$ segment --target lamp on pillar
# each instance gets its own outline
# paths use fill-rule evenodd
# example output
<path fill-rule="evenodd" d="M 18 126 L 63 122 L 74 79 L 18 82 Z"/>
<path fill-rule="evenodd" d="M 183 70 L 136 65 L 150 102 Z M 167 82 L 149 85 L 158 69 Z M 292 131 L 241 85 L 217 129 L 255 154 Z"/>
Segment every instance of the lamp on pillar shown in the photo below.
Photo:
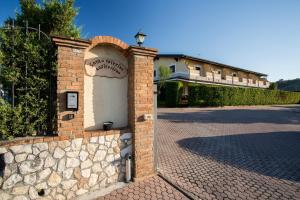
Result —
<path fill-rule="evenodd" d="M 145 37 L 148 36 L 140 31 L 135 35 L 135 37 L 136 41 L 139 46 L 140 46 L 144 43 Z"/>

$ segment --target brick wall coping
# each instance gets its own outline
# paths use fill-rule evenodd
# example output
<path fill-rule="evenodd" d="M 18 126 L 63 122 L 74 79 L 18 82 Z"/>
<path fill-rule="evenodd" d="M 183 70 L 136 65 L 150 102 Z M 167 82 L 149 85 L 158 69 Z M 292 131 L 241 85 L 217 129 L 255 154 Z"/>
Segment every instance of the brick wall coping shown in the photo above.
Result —
<path fill-rule="evenodd" d="M 85 49 L 85 48 L 89 47 L 89 49 L 90 49 L 98 45 L 99 44 L 105 44 L 117 46 L 123 50 L 127 50 L 129 47 L 129 45 L 122 41 L 114 37 L 110 36 L 96 36 L 90 40 L 88 40 L 77 38 L 68 37 L 58 36 L 52 36 L 52 41 L 58 46 L 63 46 L 79 48 Z"/>
<path fill-rule="evenodd" d="M 135 55 L 146 56 L 155 57 L 157 55 L 158 51 L 158 50 L 154 48 L 150 48 L 142 47 L 133 45 L 129 47 L 129 52 Z"/>
<path fill-rule="evenodd" d="M 91 46 L 88 48 L 91 49 L 96 46 L 100 44 L 104 44 L 113 45 L 118 47 L 122 49 L 123 50 L 127 50 L 129 47 L 129 45 L 122 41 L 114 37 L 110 36 L 97 36 L 92 39 L 91 40 Z"/>
<path fill-rule="evenodd" d="M 91 42 L 90 40 L 79 39 L 70 37 L 54 36 L 52 36 L 52 41 L 58 46 L 63 46 L 76 48 L 83 49 L 88 48 L 86 47 L 90 46 Z"/>
<path fill-rule="evenodd" d="M 154 57 L 157 55 L 158 51 L 157 49 L 153 48 L 139 47 L 141 46 L 132 45 L 130 46 L 124 42 L 114 37 L 110 36 L 97 36 L 90 40 L 79 39 L 70 37 L 54 36 L 52 36 L 52 40 L 56 45 L 82 49 L 87 49 L 85 48 L 91 49 L 96 46 L 100 44 L 104 44 L 113 45 L 123 50 L 127 50 L 128 49 L 130 53 L 135 54 L 133 55 L 148 56 Z"/>
<path fill-rule="evenodd" d="M 82 138 L 87 139 L 92 137 L 101 136 L 111 135 L 127 133 L 131 131 L 128 129 L 113 129 L 115 130 L 103 131 L 105 130 L 89 131 L 85 131 L 85 132 L 81 134 L 71 135 L 67 136 L 69 135 L 57 136 L 59 135 L 51 136 L 45 136 L 31 137 L 15 138 L 14 140 L 10 140 L 0 141 L 0 147 L 8 147 L 17 145 L 28 144 L 32 144 L 39 143 L 56 141 L 71 140 L 77 138 Z"/>

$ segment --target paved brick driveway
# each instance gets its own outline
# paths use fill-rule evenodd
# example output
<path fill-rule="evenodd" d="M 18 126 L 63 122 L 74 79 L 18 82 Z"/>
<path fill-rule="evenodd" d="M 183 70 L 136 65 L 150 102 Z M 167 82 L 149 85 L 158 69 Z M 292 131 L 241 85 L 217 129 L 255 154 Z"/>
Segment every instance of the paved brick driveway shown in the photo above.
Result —
<path fill-rule="evenodd" d="M 300 199 L 300 106 L 262 106 L 260 107 L 218 108 L 209 108 L 203 109 L 191 108 L 159 109 L 159 118 L 157 127 L 158 153 L 159 170 L 167 177 L 184 189 L 192 194 L 195 198 L 210 199 Z"/>
<path fill-rule="evenodd" d="M 118 189 L 105 196 L 99 198 L 96 200 L 123 200 L 121 199 L 128 200 L 154 200 L 158 199 L 165 200 L 188 200 L 186 197 L 170 185 L 161 178 L 157 176 L 153 176 L 155 177 L 148 178 L 143 181 L 131 183 L 127 186 L 123 188 Z"/>

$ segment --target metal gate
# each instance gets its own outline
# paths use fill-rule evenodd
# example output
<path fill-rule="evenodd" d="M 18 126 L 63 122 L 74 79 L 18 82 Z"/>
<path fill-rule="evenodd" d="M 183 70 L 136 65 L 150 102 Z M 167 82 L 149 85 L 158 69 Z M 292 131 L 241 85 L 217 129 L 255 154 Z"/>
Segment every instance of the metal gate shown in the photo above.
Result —
<path fill-rule="evenodd" d="M 154 141 L 153 147 L 154 159 L 154 167 L 155 171 L 158 171 L 158 156 L 157 139 L 157 129 L 156 131 L 157 127 L 157 84 L 154 84 L 153 91 L 154 95 L 153 93 L 153 118 L 154 124 L 153 122 L 154 128 L 154 135 L 153 133 Z"/>

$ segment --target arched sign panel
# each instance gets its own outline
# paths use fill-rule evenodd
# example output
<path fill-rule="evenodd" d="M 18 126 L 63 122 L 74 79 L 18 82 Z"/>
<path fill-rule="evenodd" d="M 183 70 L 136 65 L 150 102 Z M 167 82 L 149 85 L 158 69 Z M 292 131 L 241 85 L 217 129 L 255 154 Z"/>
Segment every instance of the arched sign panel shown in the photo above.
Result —
<path fill-rule="evenodd" d="M 109 121 L 113 122 L 113 128 L 120 128 L 127 127 L 128 123 L 128 70 L 128 60 L 120 50 L 111 45 L 98 45 L 86 51 L 85 56 L 84 96 L 84 126 L 85 130 L 96 130 L 103 129 L 103 123 Z"/>
<path fill-rule="evenodd" d="M 98 57 L 87 59 L 85 61 L 85 67 L 87 75 L 92 76 L 99 76 L 113 78 L 122 78 L 126 76 L 127 76 L 128 70 L 128 64 L 114 58 L 102 56 L 98 56 Z"/>

